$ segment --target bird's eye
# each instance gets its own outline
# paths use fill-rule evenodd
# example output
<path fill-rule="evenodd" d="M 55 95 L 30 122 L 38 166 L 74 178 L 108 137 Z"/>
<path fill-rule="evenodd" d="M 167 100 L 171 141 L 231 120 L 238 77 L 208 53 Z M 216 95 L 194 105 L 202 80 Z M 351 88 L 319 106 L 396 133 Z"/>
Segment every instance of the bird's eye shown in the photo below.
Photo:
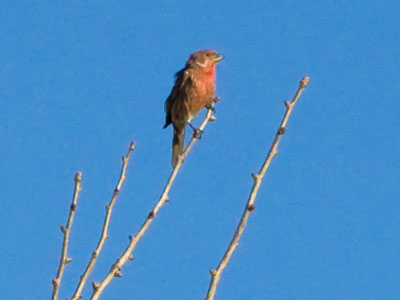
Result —
<path fill-rule="evenodd" d="M 209 57 L 211 55 L 209 53 L 205 53 L 207 54 L 205 55 Z"/>

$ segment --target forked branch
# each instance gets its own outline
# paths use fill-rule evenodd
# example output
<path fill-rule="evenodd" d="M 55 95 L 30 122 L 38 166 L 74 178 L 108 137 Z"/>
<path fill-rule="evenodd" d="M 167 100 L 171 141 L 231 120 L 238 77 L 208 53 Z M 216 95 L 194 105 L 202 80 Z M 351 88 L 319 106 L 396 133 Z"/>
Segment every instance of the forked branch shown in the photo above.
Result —
<path fill-rule="evenodd" d="M 216 289 L 222 273 L 238 245 L 238 243 L 242 235 L 250 214 L 255 208 L 254 203 L 263 178 L 264 177 L 273 157 L 277 154 L 277 149 L 281 138 L 285 132 L 285 128 L 292 111 L 296 103 L 303 91 L 307 86 L 309 82 L 309 77 L 304 77 L 300 82 L 298 89 L 292 101 L 286 101 L 285 103 L 286 110 L 265 160 L 260 170 L 257 174 L 252 174 L 254 183 L 243 212 L 234 235 L 224 255 L 215 270 L 210 270 L 211 279 L 206 297 L 206 300 L 213 300 L 215 295 Z"/>
<path fill-rule="evenodd" d="M 135 236 L 130 236 L 128 245 L 122 254 L 111 267 L 110 271 L 100 283 L 93 282 L 93 293 L 90 300 L 97 300 L 107 285 L 116 277 L 122 277 L 121 269 L 126 262 L 133 259 L 132 253 L 140 239 L 142 238 L 160 209 L 168 200 L 168 194 L 175 179 L 186 157 L 196 142 L 199 138 L 198 134 L 194 134 L 191 140 L 181 156 L 180 156 L 176 165 L 172 171 L 163 191 L 158 201 L 152 211 L 148 215 L 144 222 Z M 199 131 L 202 132 L 208 123 L 208 122 L 216 120 L 212 114 L 214 103 L 219 100 L 216 97 L 213 104 L 209 107 L 205 118 L 199 128 Z"/>
<path fill-rule="evenodd" d="M 126 155 L 122 159 L 122 167 L 119 179 L 115 188 L 112 195 L 110 202 L 106 206 L 106 213 L 101 234 L 96 249 L 92 253 L 91 257 L 87 266 L 84 272 L 81 276 L 77 287 L 71 299 L 72 300 L 77 300 L 81 298 L 81 294 L 84 287 L 87 281 L 87 279 L 93 269 L 99 255 L 103 247 L 105 242 L 108 237 L 108 229 L 112 211 L 113 208 L 122 185 L 126 178 L 125 174 L 126 170 L 131 154 L 135 147 L 135 143 L 131 142 L 129 149 Z"/>
<path fill-rule="evenodd" d="M 70 232 L 74 217 L 77 206 L 78 197 L 81 190 L 81 182 L 82 176 L 81 172 L 76 172 L 74 179 L 75 184 L 74 186 L 74 190 L 72 202 L 70 206 L 69 214 L 66 226 L 59 226 L 64 236 L 63 241 L 61 254 L 60 261 L 56 277 L 52 281 L 53 288 L 52 291 L 52 300 L 57 300 L 58 298 L 59 289 L 64 270 L 66 265 L 72 261 L 72 259 L 68 257 L 67 253 L 68 249 L 69 238 Z"/>

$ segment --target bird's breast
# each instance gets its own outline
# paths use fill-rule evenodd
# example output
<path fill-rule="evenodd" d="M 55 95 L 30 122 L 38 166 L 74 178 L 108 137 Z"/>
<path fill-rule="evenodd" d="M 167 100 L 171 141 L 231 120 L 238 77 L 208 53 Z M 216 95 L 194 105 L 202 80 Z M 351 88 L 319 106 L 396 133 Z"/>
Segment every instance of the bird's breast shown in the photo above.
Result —
<path fill-rule="evenodd" d="M 192 90 L 192 95 L 190 103 L 191 105 L 189 113 L 194 117 L 198 112 L 208 104 L 209 104 L 215 92 L 215 78 L 204 77 L 196 80 Z"/>

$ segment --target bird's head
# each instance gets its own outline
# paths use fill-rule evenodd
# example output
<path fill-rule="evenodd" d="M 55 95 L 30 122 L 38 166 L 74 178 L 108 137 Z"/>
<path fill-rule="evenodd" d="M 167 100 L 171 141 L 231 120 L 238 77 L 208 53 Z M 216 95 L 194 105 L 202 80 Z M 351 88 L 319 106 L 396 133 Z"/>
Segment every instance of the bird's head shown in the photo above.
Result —
<path fill-rule="evenodd" d="M 223 58 L 223 56 L 215 51 L 215 50 L 210 49 L 208 50 L 204 50 L 198 51 L 192 54 L 189 58 L 187 62 L 187 66 L 195 68 L 200 68 L 205 70 L 209 70 L 215 68 L 215 67 Z"/>

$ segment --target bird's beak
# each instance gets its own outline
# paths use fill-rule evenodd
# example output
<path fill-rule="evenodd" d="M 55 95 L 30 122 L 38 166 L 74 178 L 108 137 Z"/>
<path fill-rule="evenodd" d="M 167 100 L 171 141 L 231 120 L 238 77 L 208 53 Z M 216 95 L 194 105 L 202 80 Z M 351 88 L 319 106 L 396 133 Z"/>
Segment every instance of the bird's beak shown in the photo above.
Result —
<path fill-rule="evenodd" d="M 218 63 L 219 62 L 224 59 L 224 56 L 220 54 L 216 54 L 215 59 L 214 57 L 214 61 Z"/>

